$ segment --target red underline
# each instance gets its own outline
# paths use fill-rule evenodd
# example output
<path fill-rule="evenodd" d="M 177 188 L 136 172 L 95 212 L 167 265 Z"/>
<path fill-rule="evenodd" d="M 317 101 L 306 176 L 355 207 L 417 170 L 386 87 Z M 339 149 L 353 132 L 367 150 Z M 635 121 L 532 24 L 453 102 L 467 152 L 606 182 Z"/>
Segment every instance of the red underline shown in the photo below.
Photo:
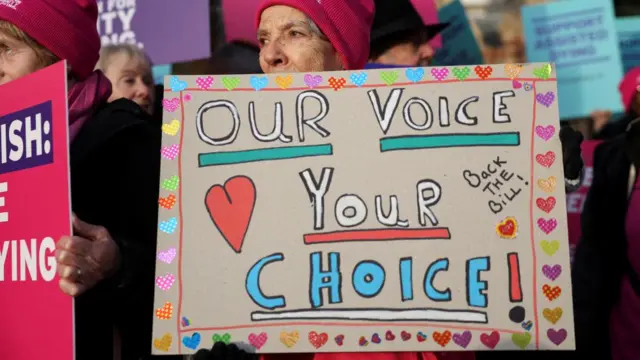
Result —
<path fill-rule="evenodd" d="M 441 228 L 417 229 L 381 229 L 365 230 L 339 231 L 320 233 L 304 234 L 304 244 L 315 244 L 326 243 L 347 242 L 370 241 L 389 241 L 412 240 L 447 240 L 451 238 L 449 228 Z"/>

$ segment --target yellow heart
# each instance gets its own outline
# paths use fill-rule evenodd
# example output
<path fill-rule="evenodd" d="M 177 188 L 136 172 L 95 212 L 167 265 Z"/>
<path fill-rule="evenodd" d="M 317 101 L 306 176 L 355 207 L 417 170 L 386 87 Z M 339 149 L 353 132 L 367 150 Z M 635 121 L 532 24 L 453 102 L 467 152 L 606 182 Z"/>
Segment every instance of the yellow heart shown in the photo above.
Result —
<path fill-rule="evenodd" d="M 559 321 L 563 314 L 563 310 L 561 308 L 557 307 L 554 310 L 546 308 L 543 310 L 543 314 L 544 318 L 551 322 L 552 324 L 556 324 Z"/>
<path fill-rule="evenodd" d="M 523 68 L 523 65 L 507 64 L 505 66 L 505 71 L 509 78 L 513 80 L 519 76 Z"/>
<path fill-rule="evenodd" d="M 539 179 L 538 182 L 538 186 L 544 191 L 548 193 L 552 193 L 555 189 L 556 183 L 556 178 L 553 176 L 548 177 L 550 178 L 544 179 Z"/>
<path fill-rule="evenodd" d="M 289 348 L 291 348 L 298 342 L 299 338 L 299 333 L 298 331 L 294 331 L 290 333 L 284 332 L 284 331 L 280 333 L 280 340 L 283 344 Z"/>
<path fill-rule="evenodd" d="M 170 347 L 172 342 L 172 338 L 171 334 L 167 333 L 160 339 L 154 339 L 154 347 L 162 351 L 168 351 Z"/>
<path fill-rule="evenodd" d="M 163 124 L 162 127 L 162 131 L 166 134 L 171 136 L 175 136 L 178 132 L 180 128 L 180 122 L 177 120 L 173 120 L 168 124 Z"/>
<path fill-rule="evenodd" d="M 544 240 L 540 242 L 540 245 L 543 250 L 547 255 L 552 256 L 556 253 L 559 248 L 560 243 L 556 240 L 550 241 Z"/>
<path fill-rule="evenodd" d="M 285 89 L 286 89 L 292 84 L 293 80 L 291 75 L 288 75 L 285 77 L 278 76 L 276 79 L 276 83 L 280 88 Z"/>

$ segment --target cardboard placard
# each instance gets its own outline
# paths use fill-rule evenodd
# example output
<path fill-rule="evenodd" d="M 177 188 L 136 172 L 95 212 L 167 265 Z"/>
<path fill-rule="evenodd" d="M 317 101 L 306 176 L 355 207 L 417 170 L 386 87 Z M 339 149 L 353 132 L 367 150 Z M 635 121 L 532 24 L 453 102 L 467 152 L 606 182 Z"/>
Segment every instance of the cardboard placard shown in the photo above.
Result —
<path fill-rule="evenodd" d="M 617 88 L 623 74 L 613 3 L 608 1 L 567 0 L 542 4 L 522 6 L 521 13 L 526 41 L 526 53 L 528 62 L 553 62 L 557 69 L 560 104 L 559 112 L 561 120 L 570 120 L 575 118 L 588 117 L 594 110 L 608 110 L 614 113 L 624 111 Z"/>
<path fill-rule="evenodd" d="M 59 288 L 55 255 L 55 243 L 63 236 L 71 234 L 71 213 L 69 179 L 67 92 L 67 64 L 63 61 L 30 75 L 0 86 L 0 154 L 0 283 L 2 287 L 2 306 L 0 312 L 2 323 L 0 334 L 4 340 L 0 352 L 0 359 L 7 360 L 40 359 L 65 360 L 74 359 L 74 331 L 73 298 L 63 293 Z M 37 345 L 34 344 L 34 324 L 40 329 L 47 329 L 47 336 L 37 336 Z"/>
<path fill-rule="evenodd" d="M 230 341 L 260 353 L 531 349 L 572 349 L 574 344 L 567 227 L 555 76 L 551 64 L 511 64 L 445 68 L 419 68 L 302 74 L 166 77 L 165 84 L 162 166 L 153 350 L 155 354 L 183 354 L 210 347 L 214 341 Z"/>

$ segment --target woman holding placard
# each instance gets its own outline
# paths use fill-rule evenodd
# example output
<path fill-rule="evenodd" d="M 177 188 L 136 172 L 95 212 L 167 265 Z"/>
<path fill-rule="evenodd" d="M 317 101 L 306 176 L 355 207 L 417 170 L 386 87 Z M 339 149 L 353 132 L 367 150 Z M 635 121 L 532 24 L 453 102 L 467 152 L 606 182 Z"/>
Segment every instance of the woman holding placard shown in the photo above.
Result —
<path fill-rule="evenodd" d="M 149 124 L 147 116 L 139 106 L 125 99 L 106 104 L 112 92 L 111 82 L 99 71 L 94 71 L 101 43 L 96 28 L 98 10 L 96 0 L 0 0 L 0 86 L 63 60 L 68 64 L 68 91 L 71 183 L 74 235 L 58 240 L 56 252 L 57 268 L 61 290 L 75 298 L 75 328 L 76 360 L 114 359 L 114 327 L 122 334 L 122 359 L 138 359 L 149 350 L 151 339 L 151 323 L 148 315 L 152 307 L 159 168 L 160 129 Z"/>

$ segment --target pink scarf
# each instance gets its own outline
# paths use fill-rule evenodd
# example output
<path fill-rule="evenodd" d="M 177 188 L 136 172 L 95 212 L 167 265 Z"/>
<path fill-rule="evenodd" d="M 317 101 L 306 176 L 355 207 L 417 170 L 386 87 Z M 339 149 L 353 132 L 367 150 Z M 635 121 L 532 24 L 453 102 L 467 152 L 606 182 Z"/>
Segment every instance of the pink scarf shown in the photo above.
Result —
<path fill-rule="evenodd" d="M 108 100 L 112 92 L 112 86 L 109 80 L 100 70 L 95 70 L 88 78 L 83 81 L 77 82 L 71 86 L 68 92 L 69 120 L 69 130 L 70 142 L 74 142 L 73 141 L 86 121 L 93 116 L 97 108 Z"/>

